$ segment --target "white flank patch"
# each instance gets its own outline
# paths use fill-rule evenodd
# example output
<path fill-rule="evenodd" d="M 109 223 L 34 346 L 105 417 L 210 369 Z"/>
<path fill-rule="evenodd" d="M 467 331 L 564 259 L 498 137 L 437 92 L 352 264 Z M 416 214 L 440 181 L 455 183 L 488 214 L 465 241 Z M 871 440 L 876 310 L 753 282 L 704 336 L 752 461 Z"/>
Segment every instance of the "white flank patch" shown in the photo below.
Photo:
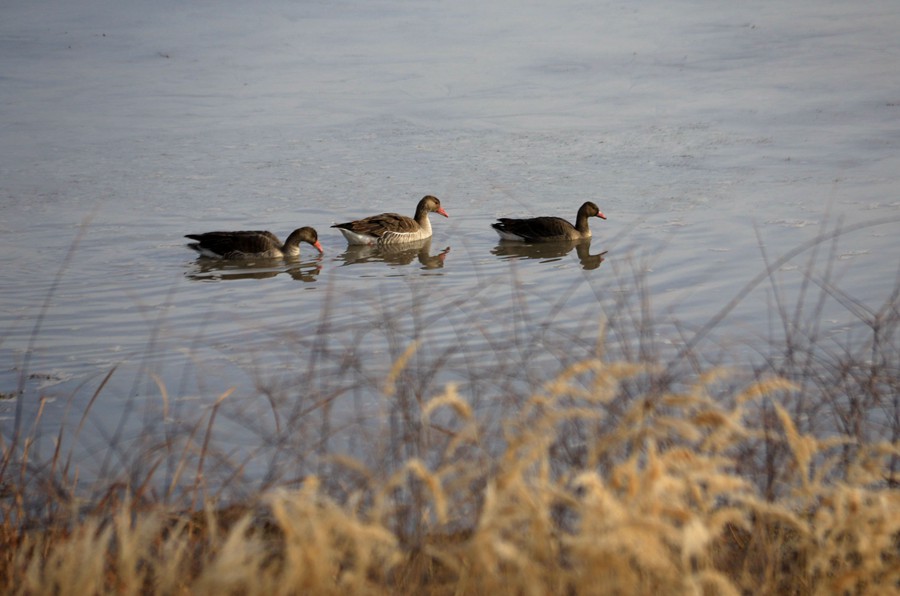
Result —
<path fill-rule="evenodd" d="M 524 242 L 525 238 L 517 235 L 494 228 L 496 232 L 497 232 L 501 239 L 505 240 L 514 241 L 519 241 Z"/>
<path fill-rule="evenodd" d="M 350 245 L 371 245 L 377 243 L 378 239 L 372 236 L 356 233 L 350 230 L 341 228 L 337 228 L 344 236 Z"/>

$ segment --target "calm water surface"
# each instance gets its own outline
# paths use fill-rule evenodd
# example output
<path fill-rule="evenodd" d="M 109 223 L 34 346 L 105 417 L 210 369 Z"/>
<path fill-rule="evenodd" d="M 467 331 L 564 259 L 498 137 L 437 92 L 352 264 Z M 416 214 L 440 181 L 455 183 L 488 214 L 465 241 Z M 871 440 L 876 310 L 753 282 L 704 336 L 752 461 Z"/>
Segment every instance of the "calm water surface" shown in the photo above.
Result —
<path fill-rule="evenodd" d="M 136 454 L 205 419 L 222 395 L 215 432 L 223 461 L 246 461 L 249 474 L 270 479 L 286 473 L 271 454 L 289 442 L 299 453 L 344 449 L 358 455 L 377 451 L 397 412 L 381 395 L 389 368 L 412 342 L 419 342 L 405 373 L 411 392 L 396 399 L 427 399 L 451 383 L 486 417 L 496 417 L 563 365 L 593 354 L 601 321 L 634 314 L 641 284 L 657 320 L 656 339 L 676 349 L 771 262 L 827 230 L 861 227 L 781 265 L 773 276 L 790 303 L 810 267 L 874 310 L 890 299 L 898 273 L 900 137 L 900 6 L 893 2 L 791 2 L 728 8 L 694 2 L 432 3 L 294 3 L 275 0 L 251 7 L 104 7 L 101 2 L 61 4 L 52 15 L 22 1 L 4 9 L 0 35 L 0 226 L 5 282 L 0 293 L 0 428 L 8 441 L 17 422 L 46 452 L 62 424 L 73 430 L 93 405 L 72 447 L 87 470 L 110 473 Z M 218 229 L 269 229 L 282 237 L 302 224 L 317 227 L 326 253 L 320 258 L 305 245 L 297 262 L 211 263 L 195 260 L 182 235 Z M 432 217 L 434 239 L 416 250 L 389 254 L 349 247 L 330 224 L 384 211 L 410 213 L 422 194 L 438 195 L 451 218 Z M 488 226 L 499 216 L 573 215 L 583 200 L 595 200 L 609 219 L 591 221 L 595 234 L 589 247 L 509 247 Z M 750 290 L 700 348 L 750 359 L 745 340 L 772 336 L 775 291 L 769 280 Z M 821 311 L 830 335 L 848 338 L 860 321 L 833 299 Z M 120 455 L 99 457 L 111 443 Z"/>

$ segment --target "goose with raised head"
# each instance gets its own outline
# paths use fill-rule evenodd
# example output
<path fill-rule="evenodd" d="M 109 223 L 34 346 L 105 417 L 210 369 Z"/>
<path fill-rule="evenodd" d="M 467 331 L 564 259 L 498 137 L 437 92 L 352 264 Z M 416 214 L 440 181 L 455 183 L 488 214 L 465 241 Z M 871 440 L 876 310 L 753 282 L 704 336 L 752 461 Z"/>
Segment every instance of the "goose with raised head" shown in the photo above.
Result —
<path fill-rule="evenodd" d="M 575 226 L 563 218 L 547 216 L 523 219 L 499 218 L 497 223 L 491 224 L 502 240 L 530 242 L 546 242 L 570 240 L 578 240 L 591 237 L 588 219 L 592 217 L 607 218 L 593 202 L 587 201 L 578 209 Z"/>
<path fill-rule="evenodd" d="M 300 253 L 300 242 L 306 242 L 315 247 L 320 254 L 324 252 L 315 229 L 311 227 L 303 227 L 293 231 L 283 245 L 275 235 L 268 231 L 218 231 L 199 234 L 189 234 L 184 237 L 197 241 L 187 246 L 205 257 L 232 259 L 297 257 Z"/>
<path fill-rule="evenodd" d="M 388 244 L 395 244 L 419 241 L 433 236 L 428 213 L 435 212 L 445 217 L 450 217 L 442 207 L 439 199 L 431 195 L 427 195 L 419 201 L 413 218 L 393 213 L 384 213 L 349 222 L 331 225 L 340 231 L 351 245 Z"/>

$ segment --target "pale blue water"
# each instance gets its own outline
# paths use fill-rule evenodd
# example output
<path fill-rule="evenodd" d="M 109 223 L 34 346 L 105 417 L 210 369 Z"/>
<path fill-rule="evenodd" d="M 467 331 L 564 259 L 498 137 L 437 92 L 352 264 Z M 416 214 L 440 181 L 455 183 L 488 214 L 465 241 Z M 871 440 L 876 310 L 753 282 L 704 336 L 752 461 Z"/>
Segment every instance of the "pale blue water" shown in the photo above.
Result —
<path fill-rule="evenodd" d="M 113 369 L 73 447 L 85 470 L 114 471 L 132 456 L 98 457 L 111 442 L 135 457 L 204 419 L 227 390 L 215 426 L 223 462 L 246 461 L 249 475 L 274 478 L 286 471 L 256 463 L 289 442 L 293 453 L 315 453 L 325 445 L 357 454 L 388 450 L 392 407 L 379 397 L 388 368 L 412 340 L 422 341 L 409 369 L 421 401 L 454 382 L 484 416 L 497 418 L 536 382 L 593 352 L 602 319 L 619 315 L 640 273 L 659 323 L 655 340 L 675 350 L 766 267 L 760 243 L 770 261 L 835 226 L 874 222 L 821 248 L 818 261 L 853 298 L 875 310 L 891 298 L 898 272 L 900 137 L 900 6 L 893 2 L 766 2 L 740 7 L 701 2 L 294 3 L 122 4 L 97 1 L 76 3 L 6 3 L 0 21 L 0 232 L 5 265 L 0 301 L 0 392 L 9 397 L 22 388 L 20 428 L 44 439 L 43 456 L 62 423 L 73 429 L 104 377 Z M 299 266 L 208 269 L 185 248 L 183 234 L 221 229 L 268 229 L 282 236 L 303 224 L 317 227 L 326 252 L 321 260 L 305 248 Z M 409 254 L 392 262 L 350 253 L 330 223 L 385 211 L 411 213 L 418 198 L 429 193 L 440 197 L 451 218 L 433 217 L 432 258 L 449 248 L 442 262 Z M 583 200 L 597 201 L 609 220 L 595 220 L 591 254 L 609 251 L 602 266 L 585 269 L 577 254 L 504 256 L 489 225 L 498 216 L 560 215 L 571 219 Z M 767 281 L 735 307 L 704 344 L 718 358 L 725 346 L 744 358 L 743 341 L 771 335 L 773 291 Z M 830 334 L 840 337 L 856 330 L 860 321 L 833 299 L 821 313 Z M 776 277 L 788 295 L 802 282 L 810 252 L 782 266 Z M 17 418 L 15 399 L 0 402 L 0 424 L 7 441 Z"/>

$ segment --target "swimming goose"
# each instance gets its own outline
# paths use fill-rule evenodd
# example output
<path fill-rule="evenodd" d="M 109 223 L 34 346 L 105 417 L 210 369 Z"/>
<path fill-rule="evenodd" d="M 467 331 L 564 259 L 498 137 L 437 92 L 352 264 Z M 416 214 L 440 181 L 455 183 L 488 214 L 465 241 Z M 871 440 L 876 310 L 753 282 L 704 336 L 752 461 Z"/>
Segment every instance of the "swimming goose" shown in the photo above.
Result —
<path fill-rule="evenodd" d="M 534 242 L 574 240 L 592 237 L 587 218 L 595 216 L 605 220 L 606 217 L 593 202 L 587 201 L 578 209 L 575 226 L 565 220 L 557 217 L 539 217 L 523 219 L 499 218 L 497 223 L 491 225 L 503 240 Z"/>
<path fill-rule="evenodd" d="M 324 252 L 318 240 L 316 229 L 310 227 L 304 227 L 295 230 L 290 234 L 285 243 L 281 244 L 277 237 L 269 231 L 221 231 L 198 234 L 189 234 L 184 237 L 198 241 L 194 243 L 189 243 L 188 247 L 207 257 L 232 259 L 249 258 L 268 258 L 295 257 L 300 254 L 300 242 L 306 242 L 317 248 L 320 254 Z"/>
<path fill-rule="evenodd" d="M 419 201 L 413 218 L 408 217 L 393 213 L 385 213 L 354 221 L 331 225 L 340 231 L 351 245 L 384 244 L 392 244 L 418 241 L 432 236 L 432 230 L 428 214 L 434 212 L 449 218 L 436 196 L 427 195 Z"/>

